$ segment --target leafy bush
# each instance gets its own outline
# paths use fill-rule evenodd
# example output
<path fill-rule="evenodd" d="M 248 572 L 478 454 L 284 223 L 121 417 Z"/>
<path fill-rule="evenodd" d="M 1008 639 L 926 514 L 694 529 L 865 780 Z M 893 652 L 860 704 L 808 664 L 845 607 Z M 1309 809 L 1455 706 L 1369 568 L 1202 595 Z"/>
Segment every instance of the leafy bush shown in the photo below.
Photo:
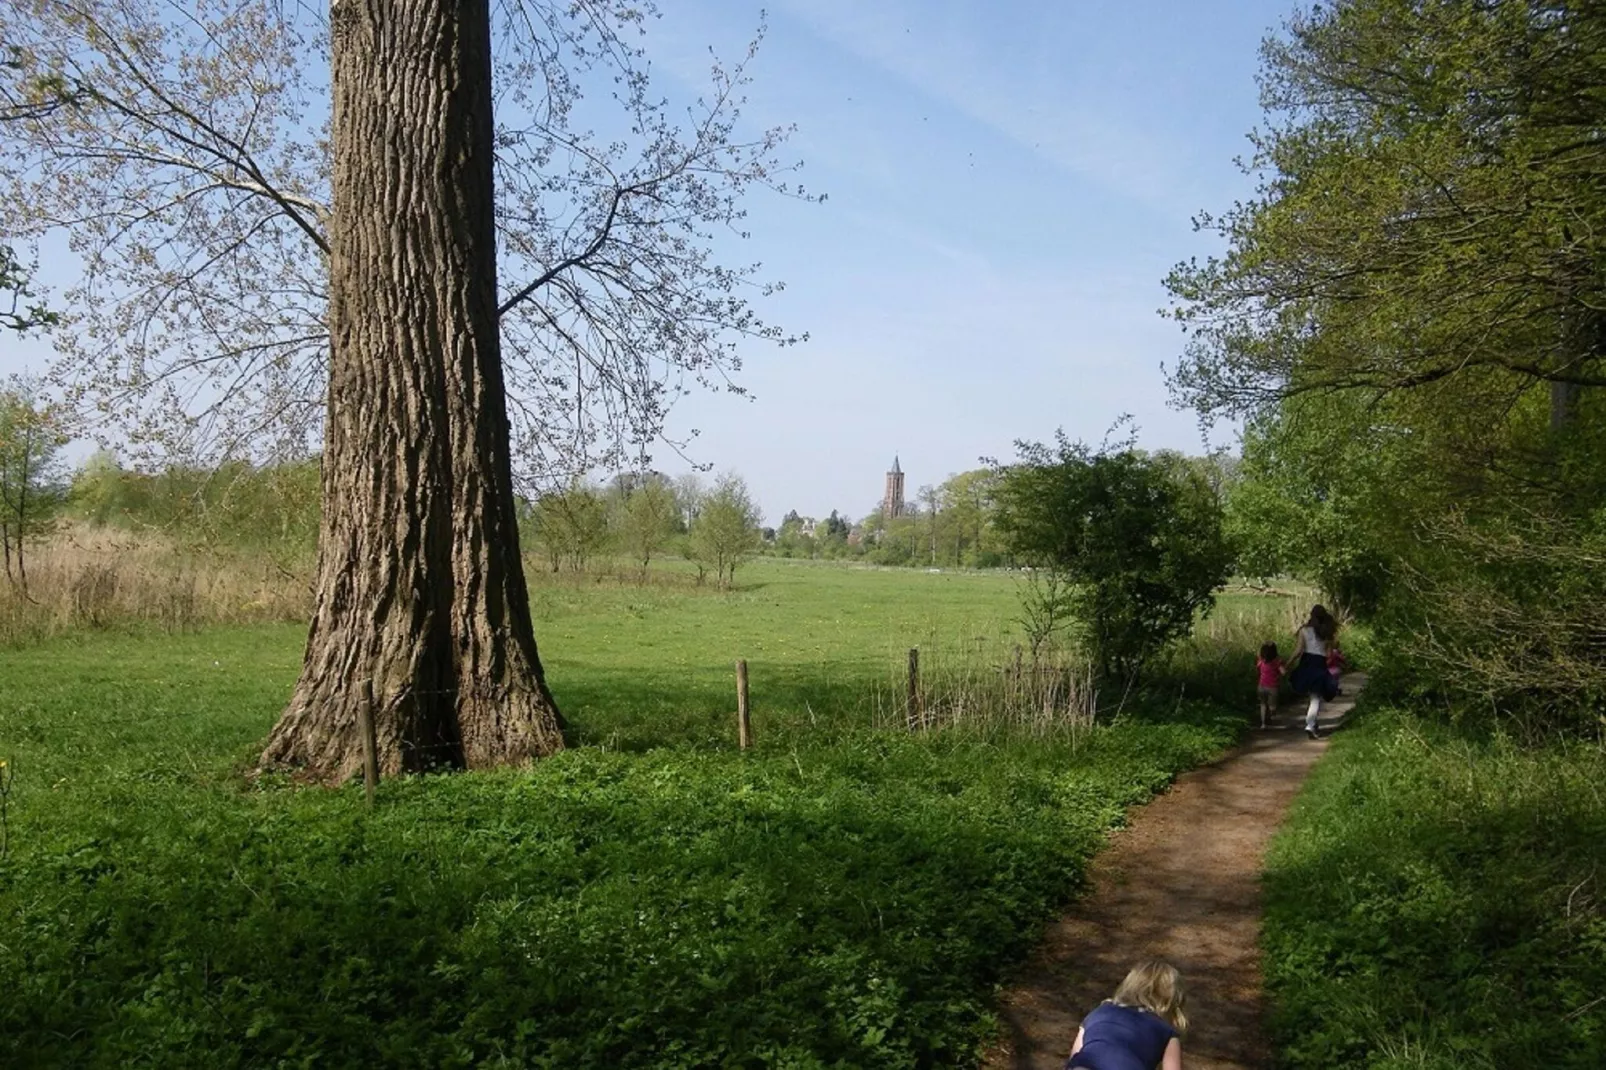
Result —
<path fill-rule="evenodd" d="M 1054 568 L 1074 585 L 1071 600 L 1089 650 L 1103 676 L 1131 676 L 1176 639 L 1189 634 L 1200 612 L 1207 612 L 1230 572 L 1231 555 L 1224 538 L 1220 503 L 1200 474 L 1176 458 L 1143 453 L 1129 445 L 1095 451 L 1060 434 L 1054 447 L 1022 442 L 1019 463 L 1004 469 L 997 491 L 997 525 L 1015 555 L 1040 567 Z"/>
<path fill-rule="evenodd" d="M 1501 737 L 1473 738 L 1405 710 L 1390 709 L 1366 713 L 1356 731 L 1342 733 L 1315 773 L 1271 851 L 1267 876 L 1266 967 L 1281 1065 L 1290 1068 L 1478 1068 L 1482 1070 L 1597 1070 L 1606 1061 L 1606 848 L 1606 753 L 1599 744 L 1558 743 L 1526 750 Z"/>

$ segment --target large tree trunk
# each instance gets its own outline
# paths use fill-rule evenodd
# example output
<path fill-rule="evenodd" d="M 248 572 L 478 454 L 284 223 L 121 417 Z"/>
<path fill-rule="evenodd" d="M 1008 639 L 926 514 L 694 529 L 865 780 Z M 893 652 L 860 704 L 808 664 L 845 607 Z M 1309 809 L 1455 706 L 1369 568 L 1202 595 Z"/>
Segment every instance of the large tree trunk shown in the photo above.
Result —
<path fill-rule="evenodd" d="M 321 780 L 342 780 L 361 768 L 358 709 L 371 690 L 381 769 L 389 772 L 522 762 L 562 748 L 562 722 L 542 677 L 518 546 L 496 308 L 489 0 L 336 0 L 331 8 L 334 160 L 330 280 L 331 360 L 317 600 L 300 681 L 264 752 L 264 763 L 298 766 Z"/>

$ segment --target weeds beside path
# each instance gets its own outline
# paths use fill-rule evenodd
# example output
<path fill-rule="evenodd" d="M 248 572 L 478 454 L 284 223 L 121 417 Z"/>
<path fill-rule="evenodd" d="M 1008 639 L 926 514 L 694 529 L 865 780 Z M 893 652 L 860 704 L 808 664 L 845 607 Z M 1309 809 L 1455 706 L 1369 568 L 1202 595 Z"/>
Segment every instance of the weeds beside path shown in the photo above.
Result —
<path fill-rule="evenodd" d="M 1128 969 L 1143 958 L 1161 958 L 1177 966 L 1188 984 L 1190 1029 L 1184 1045 L 1187 1066 L 1200 1070 L 1262 1067 L 1271 1061 L 1265 1030 L 1259 945 L 1262 910 L 1261 873 L 1266 847 L 1312 766 L 1326 749 L 1325 741 L 1311 742 L 1302 731 L 1304 704 L 1282 708 L 1277 725 L 1217 762 L 1180 777 L 1170 792 L 1134 813 L 1132 821 L 1092 863 L 1090 892 L 1046 932 L 1042 945 L 1001 1002 L 1007 1036 L 983 1061 L 988 1070 L 1058 1070 L 1066 1059 L 1082 1016 L 1113 992 Z M 1321 726 L 1325 732 L 1347 715 L 1366 677 L 1353 673 L 1344 678 L 1344 696 L 1325 707 Z"/>

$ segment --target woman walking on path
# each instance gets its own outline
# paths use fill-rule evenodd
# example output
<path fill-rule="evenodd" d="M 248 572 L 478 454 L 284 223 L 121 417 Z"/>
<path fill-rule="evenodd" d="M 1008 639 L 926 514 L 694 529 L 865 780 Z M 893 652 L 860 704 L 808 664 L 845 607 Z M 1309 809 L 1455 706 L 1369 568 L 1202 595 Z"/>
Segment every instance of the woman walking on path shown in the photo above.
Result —
<path fill-rule="evenodd" d="M 1188 1025 L 1183 1008 L 1183 989 L 1177 969 L 1165 963 L 1151 960 L 1132 969 L 1112 997 L 1088 1014 L 1078 1032 L 1065 1070 L 1183 1070 L 1180 1037 Z"/>
<path fill-rule="evenodd" d="M 1329 651 L 1336 641 L 1338 627 L 1335 619 L 1321 604 L 1312 606 L 1308 620 L 1297 632 L 1293 657 L 1295 666 L 1290 676 L 1290 682 L 1295 692 L 1309 696 L 1305 732 L 1311 739 L 1317 738 L 1318 719 L 1323 700 L 1331 700 L 1338 694 L 1338 687 L 1328 668 L 1327 660 Z"/>

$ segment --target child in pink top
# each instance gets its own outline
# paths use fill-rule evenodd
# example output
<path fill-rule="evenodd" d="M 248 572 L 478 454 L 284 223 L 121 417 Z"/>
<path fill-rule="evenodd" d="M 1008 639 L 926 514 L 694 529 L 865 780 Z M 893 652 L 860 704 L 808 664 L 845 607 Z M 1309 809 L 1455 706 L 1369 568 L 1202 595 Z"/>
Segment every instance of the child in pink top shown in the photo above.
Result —
<path fill-rule="evenodd" d="M 1263 730 L 1268 727 L 1268 719 L 1276 710 L 1280 680 L 1286 669 L 1284 661 L 1280 658 L 1276 644 L 1272 641 L 1262 645 L 1257 663 L 1258 681 L 1258 701 L 1260 717 L 1260 726 Z"/>

